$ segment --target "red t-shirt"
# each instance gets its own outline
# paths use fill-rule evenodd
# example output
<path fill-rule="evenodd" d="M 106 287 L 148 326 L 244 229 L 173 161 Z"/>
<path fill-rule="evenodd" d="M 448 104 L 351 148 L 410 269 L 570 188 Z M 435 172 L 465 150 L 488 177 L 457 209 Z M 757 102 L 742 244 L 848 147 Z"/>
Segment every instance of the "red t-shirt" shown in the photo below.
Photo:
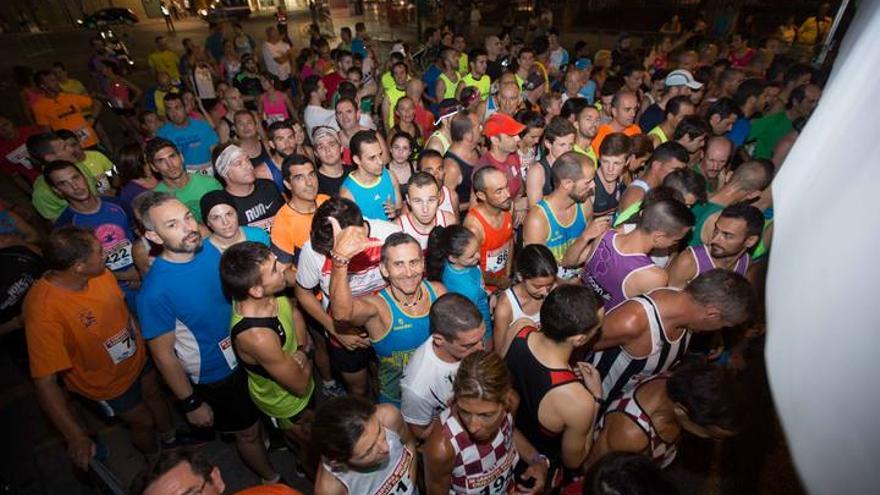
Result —
<path fill-rule="evenodd" d="M 345 82 L 345 77 L 337 72 L 332 72 L 332 73 L 325 75 L 322 79 L 323 82 L 327 91 L 327 97 L 328 101 L 333 101 L 333 98 L 336 93 L 339 86 L 344 80 Z"/>
<path fill-rule="evenodd" d="M 41 173 L 41 167 L 29 155 L 26 148 L 26 141 L 31 136 L 40 133 L 42 129 L 36 126 L 18 127 L 18 137 L 12 140 L 0 140 L 0 168 L 4 172 L 10 175 L 19 175 L 25 178 L 32 184 Z"/>
<path fill-rule="evenodd" d="M 516 198 L 521 190 L 523 185 L 523 180 L 519 156 L 516 152 L 509 154 L 504 162 L 500 162 L 495 159 L 489 151 L 479 158 L 475 171 L 485 166 L 490 165 L 494 166 L 506 174 L 508 181 L 508 188 L 512 198 Z"/>
<path fill-rule="evenodd" d="M 422 105 L 417 105 L 415 108 L 415 122 L 420 127 L 421 135 L 424 137 L 431 135 L 434 129 L 434 115 Z"/>

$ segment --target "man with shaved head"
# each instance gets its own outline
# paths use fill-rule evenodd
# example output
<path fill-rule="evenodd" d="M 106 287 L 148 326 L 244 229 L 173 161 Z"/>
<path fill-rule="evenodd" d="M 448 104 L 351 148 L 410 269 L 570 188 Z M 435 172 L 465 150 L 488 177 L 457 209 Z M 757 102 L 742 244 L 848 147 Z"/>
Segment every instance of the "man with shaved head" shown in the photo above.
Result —
<path fill-rule="evenodd" d="M 612 120 L 608 123 L 600 126 L 595 137 L 592 141 L 592 145 L 594 152 L 598 155 L 602 141 L 609 134 L 619 132 L 623 133 L 629 136 L 633 136 L 641 133 L 641 128 L 635 122 L 636 115 L 639 107 L 638 95 L 626 89 L 622 89 L 613 96 L 611 103 Z"/>
<path fill-rule="evenodd" d="M 722 210 L 729 205 L 742 202 L 751 203 L 759 199 L 764 190 L 770 186 L 775 170 L 773 164 L 768 160 L 754 160 L 742 163 L 732 174 L 731 178 L 716 193 L 711 195 L 706 203 L 695 206 L 693 210 L 696 218 L 693 235 L 689 244 L 693 246 L 709 243 L 714 230 L 716 222 Z"/>

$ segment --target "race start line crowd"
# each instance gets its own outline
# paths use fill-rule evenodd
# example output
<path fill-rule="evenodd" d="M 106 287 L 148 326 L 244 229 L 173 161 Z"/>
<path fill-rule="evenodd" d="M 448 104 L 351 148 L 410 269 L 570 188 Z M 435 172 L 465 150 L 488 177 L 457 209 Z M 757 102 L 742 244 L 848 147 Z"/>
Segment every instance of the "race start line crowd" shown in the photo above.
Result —
<path fill-rule="evenodd" d="M 98 91 L 89 92 L 58 63 L 46 70 L 15 69 L 29 123 L 0 118 L 0 163 L 5 174 L 32 198 L 32 205 L 0 204 L 3 332 L 25 331 L 31 373 L 41 407 L 66 440 L 72 463 L 83 469 L 102 448 L 75 412 L 82 406 L 125 422 L 133 445 L 151 461 L 133 494 L 223 493 L 222 474 L 193 448 L 199 439 L 174 427 L 170 403 L 194 426 L 231 434 L 243 462 L 264 481 L 247 494 L 293 494 L 267 457 L 266 430 L 277 429 L 317 494 L 679 493 L 661 470 L 673 462 L 683 434 L 720 440 L 741 431 L 749 414 L 736 373 L 747 365 L 744 355 L 762 341 L 761 289 L 773 232 L 772 180 L 822 93 L 802 56 L 823 40 L 831 20 L 822 14 L 758 40 L 742 33 L 713 38 L 703 18 L 684 30 L 676 17 L 664 25 L 661 36 L 638 47 L 624 34 L 612 50 L 565 46 L 545 15 L 526 41 L 502 32 L 471 44 L 450 25 L 427 29 L 420 51 L 399 42 L 380 55 L 362 24 L 342 29 L 335 48 L 313 27 L 308 46 L 294 50 L 284 30 L 272 24 L 259 44 L 238 25 L 213 24 L 204 47 L 184 38 L 182 56 L 160 35 L 148 60 L 156 85 L 142 90 L 126 78 L 126 66 L 96 38 L 88 65 Z M 96 119 L 109 108 L 126 140 L 112 143 Z"/>

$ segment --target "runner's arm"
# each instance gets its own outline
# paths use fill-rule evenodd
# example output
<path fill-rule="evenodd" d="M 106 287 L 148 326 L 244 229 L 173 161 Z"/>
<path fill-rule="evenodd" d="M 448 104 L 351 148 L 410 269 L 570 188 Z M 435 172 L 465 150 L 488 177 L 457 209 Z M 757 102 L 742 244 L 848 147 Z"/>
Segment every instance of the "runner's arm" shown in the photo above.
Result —
<path fill-rule="evenodd" d="M 186 373 L 176 355 L 174 349 L 175 336 L 173 331 L 170 331 L 147 341 L 152 357 L 162 376 L 174 395 L 178 399 L 183 399 L 189 397 L 193 394 L 193 388 Z"/>
<path fill-rule="evenodd" d="M 275 381 L 291 393 L 298 396 L 304 395 L 308 390 L 312 375 L 312 364 L 303 351 L 298 350 L 290 354 L 284 353 L 275 332 L 267 328 L 255 328 L 239 334 L 236 338 L 236 343 L 240 352 L 248 355 L 258 362 L 269 374 Z"/>
<path fill-rule="evenodd" d="M 570 390 L 561 390 L 554 401 L 561 415 L 565 425 L 562 437 L 562 445 L 561 452 L 562 462 L 568 469 L 580 469 L 591 449 L 593 442 L 593 427 L 596 414 L 597 404 L 587 389 L 576 384 L 564 386 Z"/>
<path fill-rule="evenodd" d="M 37 397 L 42 408 L 53 424 L 62 434 L 68 443 L 87 438 L 86 432 L 77 420 L 73 409 L 62 388 L 57 382 L 57 374 L 53 374 L 33 379 Z"/>
<path fill-rule="evenodd" d="M 692 253 L 692 248 L 687 248 L 673 259 L 667 268 L 668 276 L 669 274 L 668 287 L 684 288 L 695 275 L 697 268 Z"/>
<path fill-rule="evenodd" d="M 366 298 L 356 298 L 352 296 L 348 278 L 348 264 L 340 264 L 333 261 L 330 284 L 331 304 L 333 311 L 333 317 L 338 320 L 347 322 L 353 326 L 364 326 L 372 318 L 379 314 L 375 306 L 366 301 Z"/>
<path fill-rule="evenodd" d="M 528 168 L 526 179 L 526 193 L 528 200 L 528 205 L 531 210 L 544 198 L 543 191 L 543 184 L 549 178 L 546 178 L 543 167 L 539 161 L 535 160 Z"/>
<path fill-rule="evenodd" d="M 545 244 L 548 236 L 549 229 L 542 210 L 533 206 L 526 216 L 523 226 L 523 245 L 536 244 Z"/>
<path fill-rule="evenodd" d="M 450 491 L 451 477 L 454 466 L 455 453 L 448 440 L 444 437 L 442 428 L 434 428 L 423 447 L 423 452 L 425 467 L 425 484 L 428 495 L 447 495 Z"/>
<path fill-rule="evenodd" d="M 523 473 L 522 477 L 528 479 L 530 478 L 535 480 L 534 485 L 530 488 L 524 490 L 523 492 L 517 491 L 517 493 L 542 493 L 547 481 L 547 476 L 549 468 L 549 463 L 527 439 L 518 428 L 514 428 L 513 433 L 513 443 L 521 459 L 529 465 L 528 469 Z"/>

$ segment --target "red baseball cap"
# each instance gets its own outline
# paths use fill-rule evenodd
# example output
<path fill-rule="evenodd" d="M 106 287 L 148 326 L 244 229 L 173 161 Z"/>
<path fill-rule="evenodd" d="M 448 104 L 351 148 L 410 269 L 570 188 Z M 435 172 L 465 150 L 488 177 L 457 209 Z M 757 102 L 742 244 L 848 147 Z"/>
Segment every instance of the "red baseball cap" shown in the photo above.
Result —
<path fill-rule="evenodd" d="M 483 134 L 488 137 L 492 137 L 501 134 L 512 136 L 518 135 L 527 127 L 518 122 L 510 116 L 500 112 L 496 112 L 491 115 L 484 124 Z"/>

